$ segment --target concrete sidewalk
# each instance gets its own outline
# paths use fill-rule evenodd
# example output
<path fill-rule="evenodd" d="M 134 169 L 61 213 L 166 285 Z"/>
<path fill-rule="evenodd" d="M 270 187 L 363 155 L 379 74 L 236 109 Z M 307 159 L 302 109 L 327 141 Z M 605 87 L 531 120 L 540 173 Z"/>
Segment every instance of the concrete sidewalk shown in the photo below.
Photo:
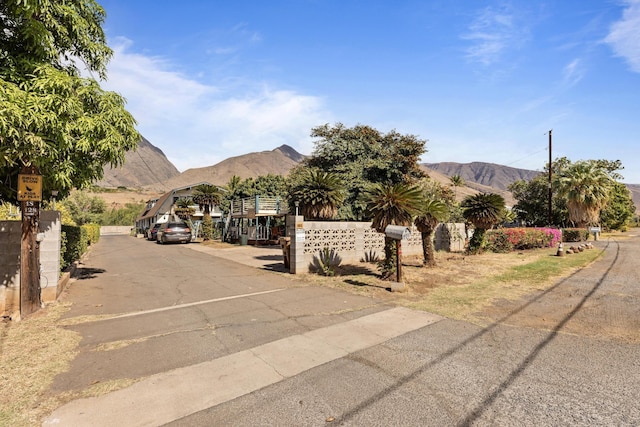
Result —
<path fill-rule="evenodd" d="M 223 248 L 218 248 L 196 243 L 193 243 L 186 246 L 190 249 L 212 255 L 221 258 L 233 261 L 249 266 L 271 271 L 284 272 L 288 272 L 284 266 L 284 258 L 281 246 L 261 246 L 245 245 L 231 246 Z"/>
<path fill-rule="evenodd" d="M 374 346 L 409 332 L 440 321 L 441 317 L 433 314 L 401 308 L 393 308 L 346 322 L 292 336 L 206 362 L 154 375 L 126 388 L 99 397 L 77 400 L 59 408 L 44 421 L 43 425 L 72 426 L 112 426 L 116 425 L 137 426 L 161 425 L 223 403 L 294 376 L 318 366 L 346 356 L 354 352 Z"/>

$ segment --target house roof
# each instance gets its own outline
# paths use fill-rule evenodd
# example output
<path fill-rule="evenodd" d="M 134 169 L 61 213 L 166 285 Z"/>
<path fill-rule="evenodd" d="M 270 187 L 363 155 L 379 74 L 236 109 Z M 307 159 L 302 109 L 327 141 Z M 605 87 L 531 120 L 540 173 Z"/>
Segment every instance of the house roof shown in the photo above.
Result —
<path fill-rule="evenodd" d="M 202 182 L 198 183 L 176 188 L 173 189 L 159 197 L 153 207 L 147 211 L 143 212 L 135 221 L 139 221 L 157 216 L 158 212 L 165 202 L 165 201 L 171 197 L 177 192 L 184 190 L 189 190 L 200 185 L 215 185 L 208 182 Z M 221 187 L 217 186 L 221 191 L 228 191 Z M 148 201 L 149 202 L 157 199 L 153 199 Z"/>

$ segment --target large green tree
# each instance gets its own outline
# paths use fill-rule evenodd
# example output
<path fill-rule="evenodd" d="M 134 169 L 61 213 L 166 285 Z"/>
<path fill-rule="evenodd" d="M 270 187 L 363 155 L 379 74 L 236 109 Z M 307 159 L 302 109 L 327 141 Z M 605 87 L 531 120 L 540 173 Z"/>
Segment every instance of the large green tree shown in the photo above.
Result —
<path fill-rule="evenodd" d="M 594 161 L 580 161 L 572 164 L 560 172 L 557 178 L 557 190 L 562 197 L 566 198 L 569 220 L 578 227 L 585 227 L 589 225 L 597 225 L 600 221 L 600 212 L 606 205 L 610 198 L 612 186 L 615 182 L 605 167 Z"/>
<path fill-rule="evenodd" d="M 391 131 L 385 134 L 369 126 L 361 125 L 349 128 L 338 122 L 334 127 L 327 124 L 312 129 L 311 136 L 316 138 L 314 152 L 298 168 L 314 168 L 335 174 L 344 182 L 347 191 L 345 200 L 338 210 L 338 219 L 361 220 L 371 219 L 367 215 L 367 200 L 366 195 L 375 184 L 392 185 L 403 183 L 411 184 L 425 175 L 419 166 L 418 160 L 425 151 L 426 142 L 413 135 L 403 135 L 395 131 Z"/>
<path fill-rule="evenodd" d="M 106 203 L 103 198 L 96 196 L 92 196 L 81 190 L 72 192 L 70 196 L 59 202 L 58 205 L 64 207 L 69 213 L 73 221 L 76 225 L 80 225 L 92 223 L 103 224 L 103 216 L 106 211 Z"/>
<path fill-rule="evenodd" d="M 547 174 L 541 174 L 528 181 L 522 180 L 515 181 L 507 187 L 517 201 L 512 210 L 516 215 L 518 219 L 528 226 L 547 226 L 552 225 L 561 226 L 566 225 L 567 211 L 565 199 L 561 197 L 555 191 L 552 196 L 552 205 L 551 224 L 549 224 L 548 204 L 549 192 L 549 182 Z"/>
<path fill-rule="evenodd" d="M 608 204 L 601 210 L 600 217 L 602 227 L 609 230 L 617 230 L 626 231 L 627 228 L 634 215 L 636 208 L 629 190 L 624 183 L 616 182 L 612 185 Z"/>
<path fill-rule="evenodd" d="M 0 199 L 16 203 L 17 189 L 17 176 L 23 167 L 36 168 L 43 176 L 43 197 L 48 200 L 51 190 L 58 190 L 58 197 L 63 198 L 75 187 L 82 188 L 102 177 L 104 165 L 118 166 L 122 164 L 126 151 L 134 149 L 140 139 L 133 117 L 124 108 L 125 100 L 118 94 L 102 90 L 96 79 L 80 77 L 81 66 L 102 79 L 106 78 L 106 66 L 113 52 L 107 45 L 102 27 L 106 12 L 93 0 L 5 0 L 0 3 Z"/>

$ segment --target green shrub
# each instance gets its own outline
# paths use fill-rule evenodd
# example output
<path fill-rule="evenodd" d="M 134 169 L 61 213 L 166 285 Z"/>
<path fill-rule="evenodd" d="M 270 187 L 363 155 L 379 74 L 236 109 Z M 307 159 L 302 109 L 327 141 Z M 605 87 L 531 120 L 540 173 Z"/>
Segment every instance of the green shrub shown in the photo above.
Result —
<path fill-rule="evenodd" d="M 566 228 L 562 230 L 563 242 L 575 242 L 586 241 L 589 237 L 589 233 L 588 229 L 578 228 Z"/>
<path fill-rule="evenodd" d="M 98 224 L 93 223 L 89 224 L 85 224 L 81 226 L 86 232 L 88 239 L 88 243 L 89 245 L 97 243 L 99 241 L 100 233 L 100 225 Z"/>
<path fill-rule="evenodd" d="M 66 233 L 64 230 L 64 224 L 63 227 L 63 231 L 61 231 L 61 238 L 60 263 L 60 267 L 61 271 L 64 271 L 70 265 L 66 260 L 65 253 L 66 255 L 67 247 L 67 242 Z"/>
<path fill-rule="evenodd" d="M 510 240 L 508 235 L 501 230 L 491 230 L 486 236 L 486 249 L 492 252 L 501 253 L 506 253 L 511 252 L 514 248 L 514 246 Z"/>
<path fill-rule="evenodd" d="M 556 245 L 560 238 L 561 234 L 560 230 L 549 228 L 503 228 L 495 230 L 489 230 L 485 236 L 486 242 L 486 249 L 495 252 L 508 252 L 515 249 L 519 250 L 548 247 L 552 247 Z"/>
<path fill-rule="evenodd" d="M 89 239 L 86 228 L 79 226 L 63 225 L 61 227 L 66 239 L 66 243 L 64 252 L 62 255 L 65 267 L 65 268 L 70 265 L 75 261 L 80 259 L 81 257 L 87 250 Z"/>

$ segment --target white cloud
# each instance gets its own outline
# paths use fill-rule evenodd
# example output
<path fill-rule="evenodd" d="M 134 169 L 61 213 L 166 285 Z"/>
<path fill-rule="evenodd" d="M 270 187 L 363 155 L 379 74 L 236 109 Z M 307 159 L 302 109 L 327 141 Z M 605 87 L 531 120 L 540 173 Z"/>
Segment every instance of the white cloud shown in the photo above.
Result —
<path fill-rule="evenodd" d="M 127 108 L 138 121 L 138 129 L 151 143 L 161 148 L 167 157 L 181 170 L 212 165 L 229 157 L 256 151 L 271 150 L 286 143 L 305 155 L 313 149 L 309 134 L 312 127 L 331 121 L 332 116 L 324 108 L 320 98 L 271 87 L 260 82 L 238 83 L 237 79 L 227 79 L 235 82 L 233 86 L 214 86 L 201 83 L 175 70 L 176 67 L 162 59 L 130 52 L 131 42 L 120 39 L 114 46 L 114 56 L 109 66 L 109 79 L 104 87 L 122 94 L 128 101 Z"/>
<path fill-rule="evenodd" d="M 578 83 L 583 77 L 585 72 L 584 68 L 580 59 L 575 59 L 565 66 L 563 70 L 563 80 L 566 85 L 572 86 Z"/>
<path fill-rule="evenodd" d="M 467 58 L 473 61 L 479 62 L 485 65 L 490 65 L 498 61 L 505 52 L 510 49 L 519 47 L 522 43 L 528 39 L 528 31 L 525 26 L 518 23 L 515 15 L 506 10 L 502 10 L 498 11 L 491 7 L 487 7 L 478 14 L 469 27 L 469 32 L 463 35 L 462 39 L 471 41 L 472 45 L 467 50 Z"/>
<path fill-rule="evenodd" d="M 626 0 L 625 3 L 628 6 L 624 9 L 622 18 L 611 26 L 610 31 L 605 40 L 611 47 L 616 55 L 625 59 L 628 63 L 633 71 L 640 73 L 640 0 Z"/>

